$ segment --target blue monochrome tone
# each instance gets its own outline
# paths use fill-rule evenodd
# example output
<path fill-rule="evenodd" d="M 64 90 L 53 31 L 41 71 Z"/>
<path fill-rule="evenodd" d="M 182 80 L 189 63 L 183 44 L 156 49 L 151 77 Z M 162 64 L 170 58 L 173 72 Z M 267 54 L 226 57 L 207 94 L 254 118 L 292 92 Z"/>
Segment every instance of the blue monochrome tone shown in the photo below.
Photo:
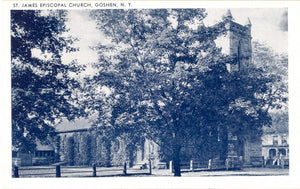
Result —
<path fill-rule="evenodd" d="M 288 58 L 286 53 L 275 53 L 271 47 L 254 39 L 252 35 L 255 24 L 248 18 L 244 24 L 238 23 L 228 9 L 215 24 L 206 24 L 211 11 L 204 9 L 108 9 L 102 10 L 67 11 L 63 10 L 42 11 L 38 10 L 11 10 L 11 17 L 12 143 L 13 177 L 50 177 L 73 176 L 66 173 L 70 166 L 85 168 L 90 166 L 89 176 L 105 175 L 106 171 L 118 172 L 106 176 L 137 175 L 150 175 L 163 170 L 178 177 L 190 171 L 212 170 L 241 170 L 251 167 L 261 167 L 262 173 L 267 167 L 286 168 L 289 164 L 288 131 L 288 88 L 287 78 Z M 282 21 L 278 21 L 278 30 L 287 33 L 287 10 L 283 9 Z M 73 24 L 71 15 L 86 18 L 86 30 L 79 30 L 81 23 Z M 40 173 L 36 168 L 43 165 L 54 171 Z M 83 42 L 86 35 L 91 43 Z"/>

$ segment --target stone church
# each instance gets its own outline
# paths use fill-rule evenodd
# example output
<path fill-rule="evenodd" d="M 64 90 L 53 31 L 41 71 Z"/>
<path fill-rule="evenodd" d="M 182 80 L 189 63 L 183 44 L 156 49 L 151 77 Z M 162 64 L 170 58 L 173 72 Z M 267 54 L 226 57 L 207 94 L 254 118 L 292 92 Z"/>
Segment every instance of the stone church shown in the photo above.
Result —
<path fill-rule="evenodd" d="M 160 153 L 160 146 L 153 141 L 146 138 L 133 145 L 127 145 L 130 138 L 130 136 L 119 137 L 112 141 L 98 135 L 92 129 L 70 130 L 71 131 L 58 132 L 57 144 L 59 144 L 56 148 L 57 153 L 60 155 L 60 161 L 66 161 L 70 164 L 76 164 L 80 165 L 89 164 L 95 162 L 100 165 L 106 166 L 121 165 L 125 162 L 129 162 L 129 166 L 139 165 L 147 163 L 150 158 L 155 168 L 162 168 L 168 165 L 168 159 L 163 159 Z M 251 24 L 250 20 L 244 25 L 235 22 L 231 14 L 230 9 L 224 16 L 224 18 L 226 33 L 218 38 L 215 42 L 217 46 L 222 47 L 222 52 L 232 57 L 237 59 L 237 64 L 232 65 L 228 64 L 227 68 L 229 72 L 246 72 L 248 68 L 252 66 L 251 29 Z M 233 134 L 228 127 L 228 131 L 225 138 L 226 142 L 220 140 L 220 151 L 215 153 L 215 155 L 211 158 L 220 159 L 229 159 L 242 162 L 243 165 L 255 165 L 255 163 L 260 162 L 260 158 L 262 157 L 262 147 L 260 137 L 254 133 L 247 135 L 249 136 L 240 137 Z M 187 154 L 187 158 L 192 157 Z"/>
<path fill-rule="evenodd" d="M 235 22 L 229 9 L 224 16 L 225 24 L 226 34 L 220 37 L 215 41 L 218 47 L 222 47 L 222 53 L 229 55 L 237 60 L 237 64 L 233 65 L 227 65 L 228 72 L 234 72 L 236 71 L 244 73 L 253 66 L 252 62 L 251 27 L 252 26 L 249 17 L 244 25 Z M 251 165 L 252 164 L 258 164 L 262 162 L 261 158 L 262 156 L 262 146 L 260 137 L 258 134 L 252 133 L 241 140 L 241 137 L 232 135 L 230 131 L 228 133 L 228 145 L 227 156 L 230 158 L 237 157 L 245 164 Z"/>

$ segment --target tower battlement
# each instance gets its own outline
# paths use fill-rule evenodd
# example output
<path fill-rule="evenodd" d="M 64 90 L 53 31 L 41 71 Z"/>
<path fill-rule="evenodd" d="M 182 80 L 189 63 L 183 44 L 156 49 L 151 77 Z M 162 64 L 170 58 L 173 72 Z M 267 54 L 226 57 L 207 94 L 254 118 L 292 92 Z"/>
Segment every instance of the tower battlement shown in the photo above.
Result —
<path fill-rule="evenodd" d="M 251 33 L 251 26 L 252 26 L 250 21 L 248 17 L 248 19 L 246 25 L 242 25 L 234 21 L 230 11 L 229 9 L 226 14 L 223 17 L 225 23 L 225 27 L 226 31 L 224 35 L 218 37 L 215 41 L 217 46 L 222 48 L 222 53 L 229 55 L 233 58 L 233 62 L 232 63 L 227 65 L 227 67 L 228 71 L 232 72 L 233 71 L 246 71 L 252 64 L 252 47 L 251 42 L 252 38 Z"/>

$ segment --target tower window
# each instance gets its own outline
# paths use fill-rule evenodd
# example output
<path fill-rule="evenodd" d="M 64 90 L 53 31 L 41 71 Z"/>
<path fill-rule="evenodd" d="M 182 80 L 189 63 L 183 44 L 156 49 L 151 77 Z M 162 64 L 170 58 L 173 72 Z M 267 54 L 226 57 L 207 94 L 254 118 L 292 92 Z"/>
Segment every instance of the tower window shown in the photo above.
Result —
<path fill-rule="evenodd" d="M 241 68 L 241 60 L 242 56 L 241 45 L 241 41 L 240 40 L 238 44 L 237 55 L 237 59 L 238 69 L 240 72 Z"/>

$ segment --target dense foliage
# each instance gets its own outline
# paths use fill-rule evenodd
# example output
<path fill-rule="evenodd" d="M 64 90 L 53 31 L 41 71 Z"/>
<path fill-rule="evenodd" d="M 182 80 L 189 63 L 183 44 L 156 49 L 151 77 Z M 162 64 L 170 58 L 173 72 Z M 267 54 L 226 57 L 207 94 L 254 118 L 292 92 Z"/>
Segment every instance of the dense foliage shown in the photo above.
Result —
<path fill-rule="evenodd" d="M 49 134 L 53 133 L 54 129 L 52 126 L 62 117 L 65 116 L 69 119 L 73 119 L 81 112 L 74 102 L 74 96 L 72 96 L 71 89 L 79 86 L 77 82 L 68 77 L 69 72 L 77 72 L 79 69 L 74 62 L 65 64 L 61 60 L 62 54 L 76 50 L 71 46 L 73 39 L 62 35 L 67 31 L 65 24 L 67 11 L 53 11 L 11 10 L 11 66 L 12 96 L 12 143 L 15 148 L 21 151 L 34 151 L 36 140 L 46 141 Z"/>
<path fill-rule="evenodd" d="M 266 95 L 268 100 L 269 100 L 268 105 L 268 109 L 272 110 L 273 109 L 279 109 L 283 112 L 288 112 L 288 57 L 286 53 L 281 54 L 277 54 L 273 51 L 271 47 L 270 47 L 265 44 L 254 41 L 253 44 L 253 63 L 257 69 L 261 69 L 264 77 L 268 77 L 273 79 L 273 82 L 268 82 L 268 90 L 265 95 Z"/>
<path fill-rule="evenodd" d="M 226 68 L 226 64 L 235 62 L 228 57 L 225 57 L 215 45 L 214 40 L 225 31 L 222 23 L 209 28 L 201 24 L 206 15 L 205 9 L 148 9 L 146 10 L 98 10 L 92 12 L 92 16 L 97 20 L 99 29 L 111 40 L 111 44 L 99 46 L 99 62 L 94 67 L 100 71 L 90 82 L 90 86 L 104 86 L 109 88 L 110 92 L 108 99 L 111 107 L 108 111 L 109 127 L 113 134 L 129 133 L 138 141 L 140 137 L 147 137 L 159 144 L 163 149 L 165 158 L 174 162 L 175 176 L 180 176 L 180 159 L 183 155 L 182 151 L 187 144 L 192 144 L 196 148 L 204 148 L 209 152 L 205 155 L 213 158 L 218 137 L 222 133 L 226 133 L 228 129 L 241 135 L 251 132 L 260 132 L 263 125 L 270 124 L 270 118 L 265 107 L 268 99 L 261 98 L 268 88 L 267 83 L 272 82 L 272 78 L 263 76 L 260 70 L 253 69 L 251 73 L 229 73 Z M 96 121 L 95 125 L 104 130 L 108 126 Z M 89 107 L 99 112 L 99 106 L 95 103 Z M 99 113 L 99 120 L 103 114 Z M 95 90 L 95 95 L 99 94 Z"/>
<path fill-rule="evenodd" d="M 66 37 L 66 11 L 11 11 L 12 77 L 12 120 L 13 146 L 22 151 L 33 151 L 36 139 L 43 141 L 54 131 L 53 125 L 64 116 L 71 120 L 88 112 L 94 118 L 92 135 L 73 136 L 64 141 L 66 158 L 70 165 L 90 164 L 94 162 L 109 166 L 111 162 L 117 164 L 128 160 L 130 165 L 133 160 L 135 145 L 143 144 L 145 138 L 155 141 L 161 148 L 161 159 L 166 161 L 174 160 L 175 176 L 180 176 L 180 161 L 186 158 L 185 154 L 193 154 L 193 158 L 210 159 L 226 153 L 228 132 L 238 136 L 243 139 L 251 134 L 260 137 L 263 126 L 271 125 L 270 109 L 285 109 L 287 100 L 287 85 L 286 80 L 287 56 L 276 57 L 272 55 L 267 47 L 254 42 L 254 66 L 243 72 L 229 72 L 226 64 L 236 64 L 236 60 L 221 53 L 221 49 L 217 48 L 214 41 L 218 36 L 224 33 L 224 21 L 209 28 L 202 23 L 206 13 L 204 9 L 133 9 L 127 10 L 115 9 L 113 10 L 92 10 L 91 17 L 98 23 L 98 28 L 110 42 L 101 44 L 96 48 L 99 54 L 99 60 L 93 67 L 97 73 L 94 77 L 85 78 L 84 82 L 69 78 L 70 72 L 76 73 L 82 69 L 75 62 L 65 63 L 61 61 L 62 54 L 76 50 L 71 45 L 74 39 Z M 80 87 L 80 95 L 75 94 Z M 280 64 L 284 69 L 277 69 Z"/>
<path fill-rule="evenodd" d="M 265 77 L 274 77 L 273 82 L 268 83 L 268 90 L 265 94 L 268 100 L 268 105 L 267 107 L 272 118 L 272 127 L 265 127 L 264 130 L 267 133 L 288 133 L 288 124 L 289 120 L 288 111 L 288 58 L 287 54 L 281 53 L 283 54 L 276 54 L 272 49 L 272 48 L 265 44 L 255 41 L 253 43 L 253 63 L 256 67 L 261 69 Z"/>

